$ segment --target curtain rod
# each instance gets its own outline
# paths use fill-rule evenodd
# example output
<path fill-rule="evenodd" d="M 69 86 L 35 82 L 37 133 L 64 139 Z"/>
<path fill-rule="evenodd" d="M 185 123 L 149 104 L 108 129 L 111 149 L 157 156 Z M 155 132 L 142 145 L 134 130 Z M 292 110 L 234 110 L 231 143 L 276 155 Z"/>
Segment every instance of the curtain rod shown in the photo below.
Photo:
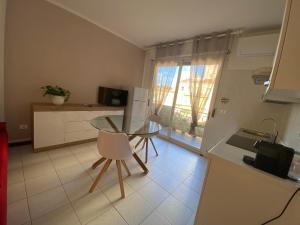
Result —
<path fill-rule="evenodd" d="M 145 48 L 146 50 L 155 47 L 163 45 L 172 45 L 172 43 L 182 43 L 182 44 L 191 42 L 196 38 L 200 36 L 206 36 L 207 40 L 208 39 L 212 37 L 212 33 L 206 35 L 205 34 L 201 35 L 198 35 L 191 38 L 189 38 L 177 40 L 172 41 L 168 42 L 164 42 L 157 44 L 148 46 Z M 243 33 L 243 29 L 238 29 L 230 32 L 231 35 L 238 35 Z M 224 32 L 214 32 L 216 33 L 218 37 L 224 36 L 226 33 L 226 31 L 222 31 Z"/>

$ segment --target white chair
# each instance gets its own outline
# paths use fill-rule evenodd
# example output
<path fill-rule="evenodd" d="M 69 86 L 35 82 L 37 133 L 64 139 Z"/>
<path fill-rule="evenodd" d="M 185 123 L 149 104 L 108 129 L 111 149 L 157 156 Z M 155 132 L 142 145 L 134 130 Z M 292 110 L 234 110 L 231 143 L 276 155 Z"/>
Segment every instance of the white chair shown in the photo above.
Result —
<path fill-rule="evenodd" d="M 125 198 L 125 195 L 122 175 L 121 162 L 130 177 L 131 174 L 124 160 L 132 158 L 132 152 L 133 150 L 129 142 L 127 134 L 121 133 L 112 133 L 104 131 L 99 131 L 97 143 L 98 149 L 100 154 L 103 158 L 102 162 L 106 161 L 102 169 L 97 176 L 89 191 L 91 193 L 93 192 L 96 186 L 100 180 L 102 176 L 107 170 L 113 160 L 116 160 L 116 163 L 122 198 Z"/>

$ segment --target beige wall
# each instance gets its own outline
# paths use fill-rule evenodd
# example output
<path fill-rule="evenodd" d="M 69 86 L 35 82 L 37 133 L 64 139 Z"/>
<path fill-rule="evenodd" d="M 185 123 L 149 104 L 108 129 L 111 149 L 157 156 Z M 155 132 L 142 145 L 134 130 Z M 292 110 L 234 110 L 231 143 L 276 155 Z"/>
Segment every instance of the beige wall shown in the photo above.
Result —
<path fill-rule="evenodd" d="M 19 130 L 19 124 L 30 124 L 30 103 L 35 102 L 42 102 L 50 100 L 41 96 L 40 87 L 47 84 L 63 86 L 72 92 L 70 103 L 97 103 L 97 89 L 99 85 L 123 88 L 134 86 L 141 86 L 144 60 L 144 51 L 104 30 L 68 12 L 45 1 L 37 0 L 9 0 L 7 7 L 6 45 L 5 84 L 5 108 L 10 140 L 14 140 L 30 138 L 30 130 Z"/>
<path fill-rule="evenodd" d="M 4 121 L 4 39 L 5 21 L 6 4 L 6 0 L 0 0 L 0 121 Z"/>

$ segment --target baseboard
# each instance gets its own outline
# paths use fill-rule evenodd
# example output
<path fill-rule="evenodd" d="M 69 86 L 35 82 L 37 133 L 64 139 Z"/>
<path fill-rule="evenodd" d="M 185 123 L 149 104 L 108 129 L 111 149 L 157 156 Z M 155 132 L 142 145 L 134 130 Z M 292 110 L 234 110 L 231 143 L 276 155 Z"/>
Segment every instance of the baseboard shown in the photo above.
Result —
<path fill-rule="evenodd" d="M 28 138 L 29 139 L 21 139 L 10 141 L 8 142 L 8 146 L 10 147 L 23 145 L 27 145 L 32 143 L 32 140 Z"/>

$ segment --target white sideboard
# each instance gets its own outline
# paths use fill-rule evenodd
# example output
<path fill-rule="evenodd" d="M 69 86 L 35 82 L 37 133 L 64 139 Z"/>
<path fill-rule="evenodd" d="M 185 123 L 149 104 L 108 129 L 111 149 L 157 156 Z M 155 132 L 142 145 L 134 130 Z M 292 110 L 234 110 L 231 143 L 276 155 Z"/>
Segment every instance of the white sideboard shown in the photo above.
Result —
<path fill-rule="evenodd" d="M 33 104 L 33 144 L 35 152 L 63 146 L 78 143 L 95 140 L 99 131 L 89 123 L 90 120 L 98 116 L 111 115 L 124 115 L 124 108 L 120 107 L 91 106 L 75 105 L 76 104 L 70 105 L 56 106 L 44 104 Z"/>

